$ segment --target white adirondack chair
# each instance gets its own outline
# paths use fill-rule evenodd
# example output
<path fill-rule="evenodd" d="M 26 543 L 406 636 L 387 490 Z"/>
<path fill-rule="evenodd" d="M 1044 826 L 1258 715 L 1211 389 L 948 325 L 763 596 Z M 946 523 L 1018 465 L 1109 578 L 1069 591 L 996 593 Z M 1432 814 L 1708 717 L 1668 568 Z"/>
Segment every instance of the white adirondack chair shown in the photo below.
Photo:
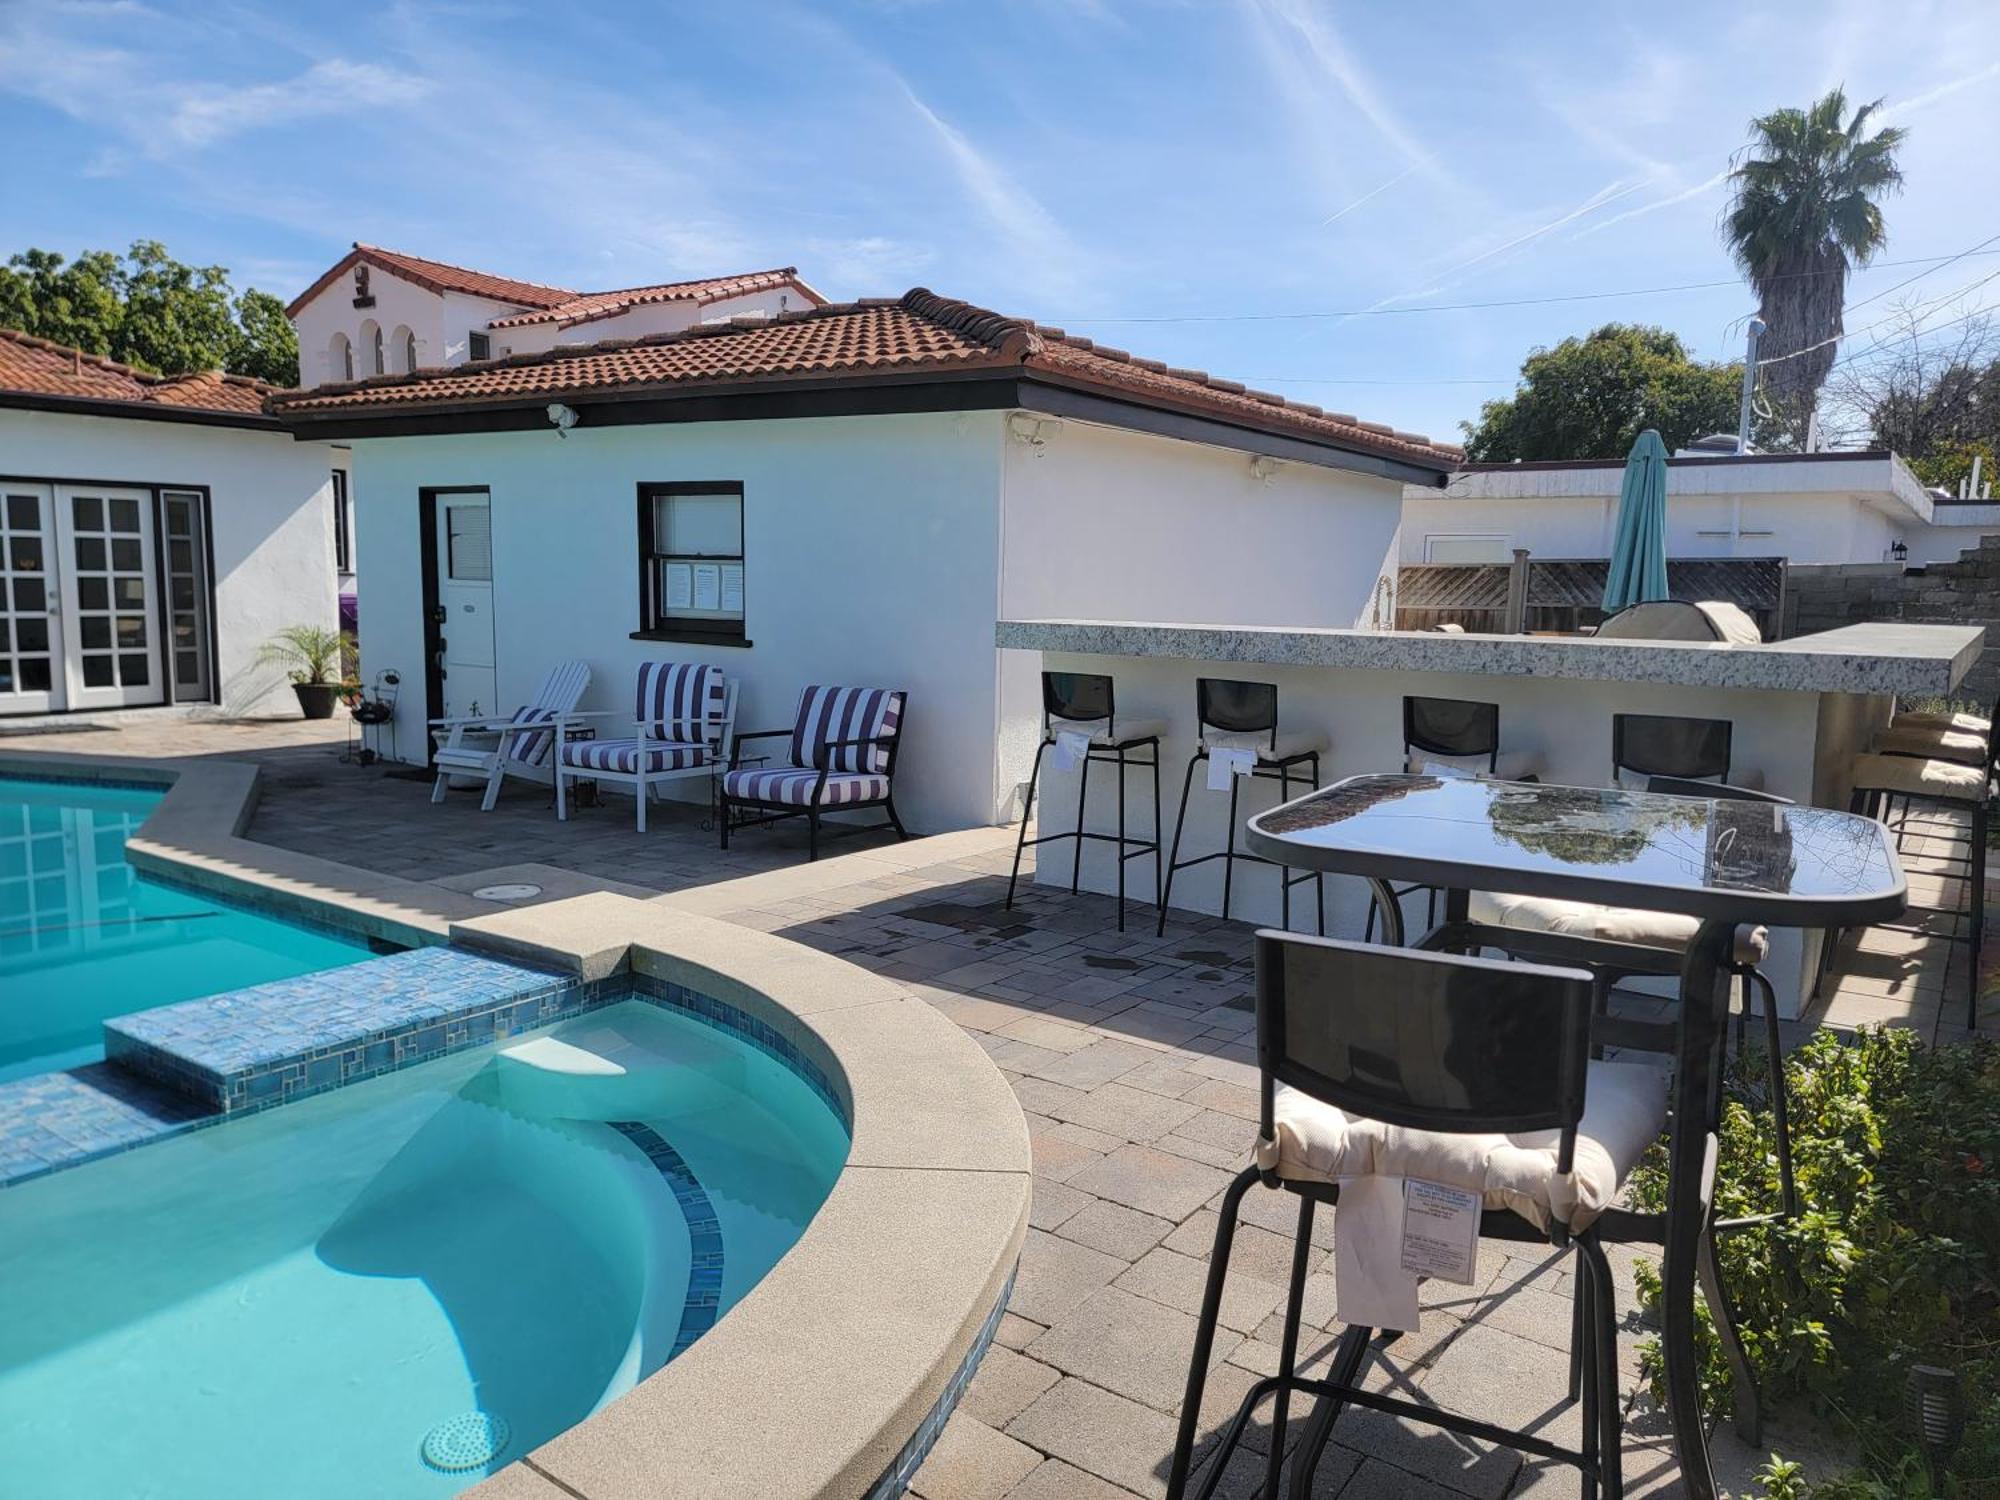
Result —
<path fill-rule="evenodd" d="M 561 661 L 546 675 L 533 701 L 508 716 L 432 720 L 430 727 L 445 737 L 433 756 L 437 774 L 431 801 L 442 803 L 453 777 L 483 781 L 482 812 L 493 809 L 504 777 L 511 776 L 546 786 L 553 784 L 556 746 L 563 730 L 576 716 L 577 706 L 590 682 L 590 668 L 581 660 Z"/>

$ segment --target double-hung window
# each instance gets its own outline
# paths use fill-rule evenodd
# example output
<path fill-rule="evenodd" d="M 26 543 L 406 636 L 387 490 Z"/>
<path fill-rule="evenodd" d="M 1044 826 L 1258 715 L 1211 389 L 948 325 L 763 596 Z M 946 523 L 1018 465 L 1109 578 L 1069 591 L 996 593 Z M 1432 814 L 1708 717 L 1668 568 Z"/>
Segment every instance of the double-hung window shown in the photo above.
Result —
<path fill-rule="evenodd" d="M 745 577 L 743 531 L 743 486 L 736 482 L 678 482 L 641 485 L 638 497 L 640 557 L 640 636 L 745 645 Z"/>

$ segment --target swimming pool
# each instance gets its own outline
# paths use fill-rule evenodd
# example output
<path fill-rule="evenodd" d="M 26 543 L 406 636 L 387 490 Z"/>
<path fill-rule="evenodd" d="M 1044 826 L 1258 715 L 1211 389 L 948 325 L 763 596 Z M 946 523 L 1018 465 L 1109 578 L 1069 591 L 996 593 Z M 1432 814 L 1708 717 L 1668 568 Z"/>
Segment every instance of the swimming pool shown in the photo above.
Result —
<path fill-rule="evenodd" d="M 628 999 L 499 1049 L 478 1049 L 0 1191 L 0 1438 L 9 1491 L 51 1500 L 67 1497 L 433 1497 L 454 1494 L 591 1414 L 699 1339 L 794 1243 L 829 1192 L 848 1155 L 848 1136 L 824 1089 L 740 1036 L 684 1011 Z M 501 1445 L 481 1462 L 481 1439 Z"/>
<path fill-rule="evenodd" d="M 327 931 L 305 928 L 147 878 L 128 864 L 123 848 L 164 794 L 145 789 L 0 777 L 0 993 L 0 1080 L 93 1062 L 103 1055 L 100 1022 L 117 1015 L 354 962 L 369 955 L 365 944 Z"/>

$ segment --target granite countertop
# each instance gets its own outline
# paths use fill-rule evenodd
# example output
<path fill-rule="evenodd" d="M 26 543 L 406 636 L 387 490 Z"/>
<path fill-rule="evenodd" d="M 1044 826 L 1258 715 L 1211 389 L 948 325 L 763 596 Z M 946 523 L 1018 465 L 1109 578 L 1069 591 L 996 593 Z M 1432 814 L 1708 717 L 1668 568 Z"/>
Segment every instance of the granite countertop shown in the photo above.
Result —
<path fill-rule="evenodd" d="M 1957 686 L 1981 653 L 1985 635 L 1980 627 L 1870 623 L 1758 646 L 1543 636 L 1512 636 L 1290 627 L 1251 627 L 1048 619 L 999 621 L 995 631 L 999 647 L 1056 653 L 1160 658 L 1283 666 L 1324 666 L 1367 670 L 1545 677 L 1759 690 L 1944 696 Z"/>

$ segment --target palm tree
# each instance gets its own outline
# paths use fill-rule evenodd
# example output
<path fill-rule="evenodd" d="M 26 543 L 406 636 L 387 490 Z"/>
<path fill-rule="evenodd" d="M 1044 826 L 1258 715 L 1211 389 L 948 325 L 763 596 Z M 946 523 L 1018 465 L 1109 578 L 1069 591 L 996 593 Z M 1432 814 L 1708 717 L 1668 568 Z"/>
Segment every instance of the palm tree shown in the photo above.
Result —
<path fill-rule="evenodd" d="M 1779 428 L 1801 447 L 1821 388 L 1834 362 L 1849 268 L 1867 263 L 1887 242 L 1879 199 L 1902 185 L 1895 154 L 1906 133 L 1897 126 L 1866 132 L 1882 100 L 1859 106 L 1850 117 L 1844 91 L 1837 87 L 1806 109 L 1784 108 L 1752 120 L 1753 137 L 1729 175 L 1735 194 L 1724 220 L 1724 234 L 1732 254 L 1758 294 L 1767 331 L 1760 352 L 1763 388 Z"/>

